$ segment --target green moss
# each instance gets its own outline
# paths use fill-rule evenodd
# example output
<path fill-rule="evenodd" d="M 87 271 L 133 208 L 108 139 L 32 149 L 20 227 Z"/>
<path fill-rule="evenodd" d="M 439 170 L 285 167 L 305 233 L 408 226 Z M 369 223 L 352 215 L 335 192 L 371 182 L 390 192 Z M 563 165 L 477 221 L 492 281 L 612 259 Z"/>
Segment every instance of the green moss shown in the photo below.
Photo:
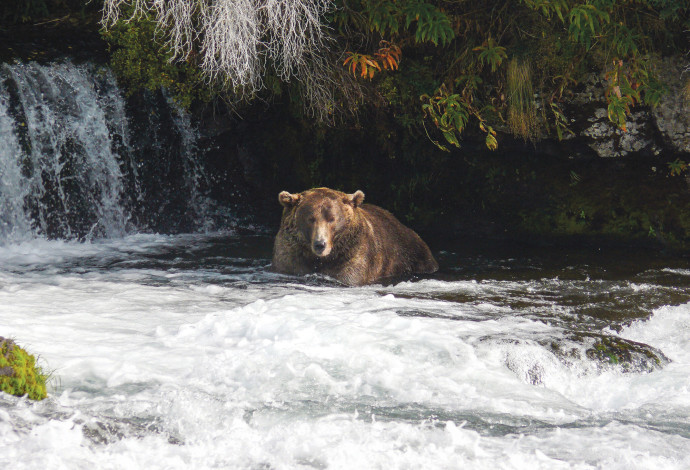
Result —
<path fill-rule="evenodd" d="M 11 395 L 19 396 L 28 395 L 29 398 L 35 400 L 42 400 L 47 396 L 46 385 L 47 376 L 42 372 L 41 368 L 36 366 L 35 361 L 35 357 L 16 345 L 12 340 L 0 337 L 0 390 Z"/>
<path fill-rule="evenodd" d="M 650 372 L 662 367 L 670 361 L 659 351 L 653 350 L 650 346 L 616 337 L 600 336 L 591 348 L 587 349 L 586 353 L 589 358 L 598 360 L 606 364 L 620 366 L 623 371 L 645 371 Z"/>
<path fill-rule="evenodd" d="M 690 194 L 683 179 L 653 172 L 643 157 L 631 158 L 626 161 L 610 161 L 592 160 L 585 162 L 549 161 L 543 158 L 534 158 L 532 162 L 519 162 L 521 174 L 532 166 L 536 172 L 536 182 L 528 185 L 503 177 L 493 185 L 492 191 L 509 203 L 499 214 L 506 219 L 507 225 L 531 236 L 588 237 L 669 248 L 674 250 L 683 251 L 690 249 Z M 510 219 L 510 212 L 518 216 Z M 569 174 L 577 174 L 574 180 Z M 512 206 L 511 201 L 520 201 Z"/>

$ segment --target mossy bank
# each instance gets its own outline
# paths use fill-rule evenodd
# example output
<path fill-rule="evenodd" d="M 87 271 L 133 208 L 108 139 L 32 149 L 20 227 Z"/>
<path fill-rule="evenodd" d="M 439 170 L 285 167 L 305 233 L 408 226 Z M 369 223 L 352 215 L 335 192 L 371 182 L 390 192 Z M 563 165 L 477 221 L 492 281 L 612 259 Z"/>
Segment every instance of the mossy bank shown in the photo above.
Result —
<path fill-rule="evenodd" d="M 40 367 L 37 367 L 35 357 L 19 346 L 11 339 L 0 337 L 0 391 L 17 396 L 22 396 L 26 395 L 33 400 L 41 400 L 47 397 L 46 385 L 47 375 L 43 373 Z"/>

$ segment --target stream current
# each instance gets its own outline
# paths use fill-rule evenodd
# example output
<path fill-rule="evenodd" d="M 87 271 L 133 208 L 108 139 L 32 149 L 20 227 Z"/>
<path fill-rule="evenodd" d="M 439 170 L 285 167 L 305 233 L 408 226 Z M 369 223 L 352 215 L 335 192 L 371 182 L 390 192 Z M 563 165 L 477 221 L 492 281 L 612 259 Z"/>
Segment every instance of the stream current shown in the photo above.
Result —
<path fill-rule="evenodd" d="M 619 468 L 690 469 L 690 270 L 684 260 L 621 250 L 527 248 L 490 243 L 458 243 L 436 252 L 442 270 L 433 276 L 363 287 L 345 287 L 320 276 L 290 277 L 269 272 L 272 237 L 253 233 L 218 233 L 209 235 L 136 235 L 84 242 L 35 239 L 0 245 L 0 332 L 36 354 L 42 367 L 52 373 L 48 399 L 38 403 L 0 393 L 0 466 L 31 469 L 156 468 L 346 469 L 373 468 Z M 611 350 L 601 345 L 614 344 L 626 346 Z M 635 350 L 626 360 L 625 347 Z"/>
<path fill-rule="evenodd" d="M 690 270 L 685 260 L 632 250 L 554 249 L 460 241 L 430 244 L 442 267 L 439 274 L 351 289 L 319 276 L 293 277 L 270 273 L 272 235 L 246 226 L 247 208 L 227 203 L 241 198 L 241 184 L 214 172 L 209 149 L 190 117 L 161 92 L 128 101 L 107 66 L 65 60 L 49 63 L 0 64 L 0 336 L 12 338 L 39 358 L 39 364 L 51 374 L 48 399 L 37 402 L 0 393 L 0 469 L 262 469 L 617 468 L 690 469 Z"/>

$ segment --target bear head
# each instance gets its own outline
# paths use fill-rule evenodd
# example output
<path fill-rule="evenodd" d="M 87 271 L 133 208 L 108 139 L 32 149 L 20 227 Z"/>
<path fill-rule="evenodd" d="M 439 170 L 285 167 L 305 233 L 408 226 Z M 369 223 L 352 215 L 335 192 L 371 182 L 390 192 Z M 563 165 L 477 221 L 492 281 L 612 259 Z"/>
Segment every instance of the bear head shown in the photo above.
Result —
<path fill-rule="evenodd" d="M 309 248 L 314 255 L 320 258 L 325 258 L 332 254 L 337 240 L 350 229 L 356 211 L 364 201 L 364 193 L 359 190 L 352 194 L 348 194 L 326 188 L 315 188 L 295 195 L 283 190 L 279 195 L 279 202 L 287 209 L 285 213 L 294 218 L 294 223 L 301 239 L 308 243 Z"/>

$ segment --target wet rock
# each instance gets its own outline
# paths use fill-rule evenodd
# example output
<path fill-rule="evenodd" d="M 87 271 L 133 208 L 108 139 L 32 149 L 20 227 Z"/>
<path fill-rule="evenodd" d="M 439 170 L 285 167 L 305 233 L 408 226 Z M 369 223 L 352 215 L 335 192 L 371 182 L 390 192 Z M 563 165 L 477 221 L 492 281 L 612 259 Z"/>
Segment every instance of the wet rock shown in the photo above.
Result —
<path fill-rule="evenodd" d="M 657 156 L 665 149 L 680 152 L 690 152 L 690 97 L 687 92 L 687 74 L 683 75 L 683 66 L 685 62 L 682 58 L 672 57 L 657 60 L 656 70 L 660 80 L 668 86 L 668 93 L 663 96 L 658 106 L 654 108 L 638 105 L 632 108 L 631 113 L 627 118 L 625 131 L 614 125 L 608 118 L 606 97 L 607 81 L 604 73 L 598 74 L 593 73 L 580 83 L 580 87 L 573 95 L 565 108 L 570 121 L 570 129 L 575 133 L 574 138 L 584 140 L 587 144 L 598 156 L 603 158 L 622 157 L 629 155 Z"/>
<path fill-rule="evenodd" d="M 559 342 L 553 341 L 548 345 L 551 351 L 563 362 L 568 363 L 574 361 L 586 360 L 595 361 L 598 369 L 602 370 L 617 369 L 625 373 L 648 373 L 661 369 L 671 361 L 659 350 L 651 346 L 615 336 L 591 333 L 573 333 Z"/>
<path fill-rule="evenodd" d="M 666 58 L 660 61 L 658 72 L 660 80 L 668 86 L 669 91 L 662 99 L 659 105 L 652 112 L 656 126 L 667 142 L 676 150 L 682 152 L 690 152 L 690 77 L 683 69 L 684 62 L 675 58 Z"/>
<path fill-rule="evenodd" d="M 596 375 L 606 371 L 616 371 L 622 373 L 647 373 L 662 369 L 670 361 L 661 351 L 648 345 L 628 340 L 615 336 L 585 332 L 579 332 L 533 341 L 514 338 L 506 338 L 486 337 L 481 340 L 503 350 L 505 366 L 525 383 L 548 386 L 561 378 L 564 369 L 578 376 Z"/>

